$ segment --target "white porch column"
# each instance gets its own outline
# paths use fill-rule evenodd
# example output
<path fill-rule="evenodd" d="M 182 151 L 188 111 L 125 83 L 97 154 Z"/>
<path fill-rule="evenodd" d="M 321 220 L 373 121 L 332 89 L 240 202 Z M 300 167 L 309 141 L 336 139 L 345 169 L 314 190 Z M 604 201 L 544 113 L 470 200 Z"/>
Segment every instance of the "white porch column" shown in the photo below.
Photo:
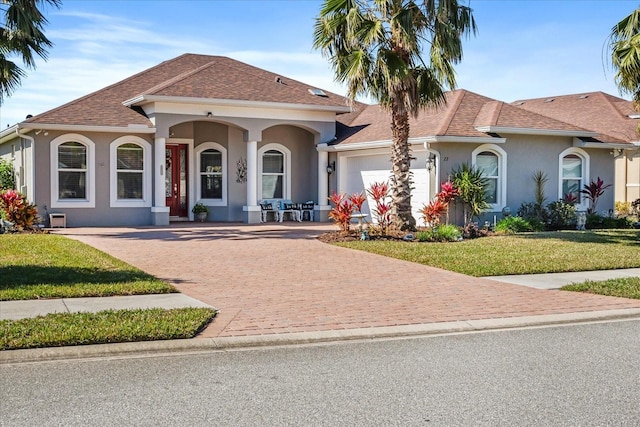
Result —
<path fill-rule="evenodd" d="M 258 223 L 261 219 L 260 207 L 258 205 L 258 158 L 257 141 L 247 141 L 247 185 L 246 204 L 243 208 L 246 223 Z"/>
<path fill-rule="evenodd" d="M 169 209 L 166 205 L 165 190 L 165 177 L 166 173 L 165 168 L 165 158 L 166 138 L 155 138 L 154 151 L 154 166 L 153 171 L 154 181 L 153 192 L 154 196 L 153 203 L 153 207 L 151 208 L 153 225 L 169 225 Z"/>
<path fill-rule="evenodd" d="M 328 205 L 328 198 L 329 194 L 328 189 L 329 181 L 329 176 L 327 172 L 327 168 L 329 157 L 328 152 L 324 151 L 318 151 L 318 205 Z"/>
<path fill-rule="evenodd" d="M 249 141 L 247 144 L 247 206 L 256 206 L 258 205 L 257 201 L 258 197 L 257 193 L 258 189 L 258 177 L 257 170 L 258 166 L 257 149 L 257 141 Z"/>
<path fill-rule="evenodd" d="M 314 220 L 317 222 L 325 222 L 329 220 L 328 216 L 331 206 L 328 199 L 329 195 L 329 180 L 330 176 L 327 171 L 327 167 L 329 163 L 329 153 L 325 151 L 318 151 L 318 163 L 317 167 L 318 185 L 318 199 L 314 211 Z M 336 171 L 333 172 L 335 175 Z"/>

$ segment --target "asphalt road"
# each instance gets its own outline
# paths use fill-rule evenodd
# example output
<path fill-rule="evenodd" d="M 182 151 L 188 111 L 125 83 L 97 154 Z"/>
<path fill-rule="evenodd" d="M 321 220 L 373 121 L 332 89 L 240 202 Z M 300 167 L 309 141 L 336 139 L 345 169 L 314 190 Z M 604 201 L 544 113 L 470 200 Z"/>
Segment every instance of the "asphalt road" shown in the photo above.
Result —
<path fill-rule="evenodd" d="M 0 367 L 0 425 L 5 426 L 209 426 L 478 426 L 482 425 L 555 426 L 640 426 L 640 320 L 607 323 L 370 342 L 344 342 L 338 344 L 115 359 L 103 359 L 7 365 Z"/>

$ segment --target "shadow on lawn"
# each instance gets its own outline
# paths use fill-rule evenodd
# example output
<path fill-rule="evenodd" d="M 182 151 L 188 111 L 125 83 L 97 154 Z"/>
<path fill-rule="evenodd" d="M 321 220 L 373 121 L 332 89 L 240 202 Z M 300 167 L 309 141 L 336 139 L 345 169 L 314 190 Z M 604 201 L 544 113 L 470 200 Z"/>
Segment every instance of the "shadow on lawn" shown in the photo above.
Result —
<path fill-rule="evenodd" d="M 613 231 L 601 230 L 590 230 L 588 231 L 558 231 L 535 233 L 528 233 L 516 234 L 513 236 L 523 239 L 549 239 L 577 243 L 590 243 L 619 244 L 633 246 L 640 246 L 640 230 L 617 230 Z"/>
<path fill-rule="evenodd" d="M 43 284 L 54 285 L 71 285 L 81 283 L 109 284 L 110 283 L 127 283 L 139 281 L 155 281 L 155 278 L 141 271 L 110 271 L 97 269 L 65 267 L 23 265 L 25 266 L 8 266 L 0 267 L 0 289 L 10 289 L 18 286 Z"/>

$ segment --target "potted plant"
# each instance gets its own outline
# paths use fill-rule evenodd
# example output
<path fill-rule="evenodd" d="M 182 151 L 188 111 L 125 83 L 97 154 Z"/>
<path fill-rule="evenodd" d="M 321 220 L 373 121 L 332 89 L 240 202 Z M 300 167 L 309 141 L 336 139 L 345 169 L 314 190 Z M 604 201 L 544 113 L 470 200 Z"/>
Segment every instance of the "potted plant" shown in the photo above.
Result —
<path fill-rule="evenodd" d="M 193 206 L 192 211 L 195 215 L 197 221 L 202 222 L 203 222 L 207 219 L 208 213 L 209 211 L 207 206 L 200 202 L 198 202 Z"/>

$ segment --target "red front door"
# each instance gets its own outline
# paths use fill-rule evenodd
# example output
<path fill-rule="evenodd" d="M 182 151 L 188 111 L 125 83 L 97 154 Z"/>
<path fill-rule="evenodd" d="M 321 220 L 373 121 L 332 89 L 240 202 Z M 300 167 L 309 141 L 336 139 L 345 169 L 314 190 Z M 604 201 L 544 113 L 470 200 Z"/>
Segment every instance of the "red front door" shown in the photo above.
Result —
<path fill-rule="evenodd" d="M 188 173 L 187 166 L 187 145 L 167 145 L 165 152 L 166 173 L 165 184 L 166 204 L 170 209 L 170 216 L 175 217 L 188 217 L 188 212 L 187 208 L 188 206 L 187 193 L 188 195 L 187 180 Z"/>

